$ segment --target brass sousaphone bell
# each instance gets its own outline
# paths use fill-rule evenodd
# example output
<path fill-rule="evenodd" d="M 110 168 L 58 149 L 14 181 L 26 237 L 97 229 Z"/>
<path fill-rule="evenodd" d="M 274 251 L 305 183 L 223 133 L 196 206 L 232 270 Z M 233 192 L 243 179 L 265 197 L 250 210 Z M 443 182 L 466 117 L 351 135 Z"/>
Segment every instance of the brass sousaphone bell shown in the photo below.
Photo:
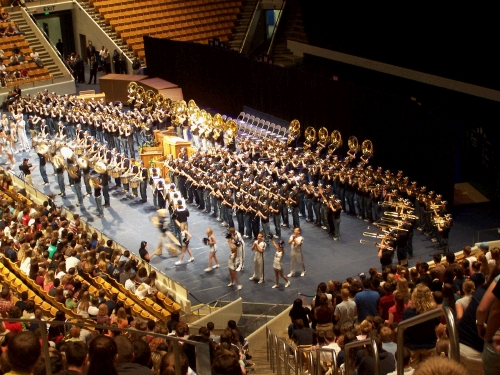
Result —
<path fill-rule="evenodd" d="M 309 126 L 311 127 L 307 127 L 304 133 L 305 137 L 307 143 L 311 145 L 316 141 L 316 131 L 313 127 Z"/>
<path fill-rule="evenodd" d="M 370 140 L 366 140 L 362 142 L 361 149 L 363 156 L 365 159 L 370 157 L 373 156 L 373 144 Z"/>
<path fill-rule="evenodd" d="M 89 163 L 87 157 L 79 157 L 76 161 L 79 166 L 83 169 L 87 169 L 89 165 Z"/>
<path fill-rule="evenodd" d="M 52 158 L 52 162 L 54 166 L 55 169 L 65 168 L 65 163 L 63 158 L 61 155 L 57 154 Z"/>
<path fill-rule="evenodd" d="M 353 136 L 350 136 L 348 140 L 348 142 L 349 152 L 353 154 L 353 157 L 355 153 L 359 151 L 359 145 L 357 137 Z"/>
<path fill-rule="evenodd" d="M 288 144 L 292 143 L 292 142 L 300 136 L 300 122 L 297 120 L 295 119 L 291 121 L 289 125 L 289 135 L 287 143 Z"/>
<path fill-rule="evenodd" d="M 329 136 L 328 129 L 325 127 L 321 127 L 318 131 L 318 142 L 319 142 L 325 145 L 329 142 Z"/>
<path fill-rule="evenodd" d="M 232 119 L 228 119 L 230 120 L 227 120 L 224 126 L 224 138 L 227 144 L 231 143 L 236 137 L 238 133 L 238 128 L 236 122 Z"/>
<path fill-rule="evenodd" d="M 332 154 L 343 145 L 341 134 L 338 130 L 333 130 L 330 136 L 330 144 L 328 147 L 328 152 L 330 155 Z"/>

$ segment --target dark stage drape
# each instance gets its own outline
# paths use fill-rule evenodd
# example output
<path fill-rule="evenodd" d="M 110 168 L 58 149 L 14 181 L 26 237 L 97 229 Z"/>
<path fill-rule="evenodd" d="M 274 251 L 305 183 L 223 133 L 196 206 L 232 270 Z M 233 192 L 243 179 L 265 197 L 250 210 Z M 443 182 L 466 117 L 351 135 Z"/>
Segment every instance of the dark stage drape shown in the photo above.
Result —
<path fill-rule="evenodd" d="M 416 103 L 344 82 L 334 81 L 292 69 L 286 69 L 253 61 L 232 51 L 210 47 L 205 45 L 144 37 L 149 76 L 161 78 L 179 85 L 186 99 L 194 99 L 198 105 L 216 108 L 219 112 L 231 114 L 235 117 L 245 105 L 287 120 L 298 119 L 304 128 L 311 125 L 317 129 L 325 125 L 330 132 L 336 129 L 340 131 L 344 140 L 343 152 L 347 152 L 347 138 L 354 134 L 360 143 L 367 138 L 373 141 L 375 154 L 372 164 L 396 171 L 400 169 L 413 180 L 442 194 L 449 202 L 453 202 L 454 164 L 454 144 L 452 131 L 449 126 L 423 111 Z"/>

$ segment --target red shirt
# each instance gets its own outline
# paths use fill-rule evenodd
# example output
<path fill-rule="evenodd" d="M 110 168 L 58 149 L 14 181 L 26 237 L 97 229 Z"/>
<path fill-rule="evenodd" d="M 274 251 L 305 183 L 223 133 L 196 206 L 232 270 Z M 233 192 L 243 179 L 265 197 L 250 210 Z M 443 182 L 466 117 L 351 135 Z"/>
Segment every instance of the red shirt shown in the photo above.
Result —
<path fill-rule="evenodd" d="M 397 323 L 401 322 L 405 309 L 410 305 L 406 304 L 405 304 L 403 309 L 402 310 L 398 312 L 397 309 L 396 305 L 394 305 L 390 308 L 389 308 L 388 312 L 393 314 L 394 317 L 393 322 L 393 323 Z"/>
<path fill-rule="evenodd" d="M 395 304 L 394 295 L 393 293 L 387 293 L 382 297 L 379 299 L 378 309 L 383 311 L 381 313 L 381 318 L 385 320 L 387 320 L 389 316 L 388 313 L 389 309 Z"/>

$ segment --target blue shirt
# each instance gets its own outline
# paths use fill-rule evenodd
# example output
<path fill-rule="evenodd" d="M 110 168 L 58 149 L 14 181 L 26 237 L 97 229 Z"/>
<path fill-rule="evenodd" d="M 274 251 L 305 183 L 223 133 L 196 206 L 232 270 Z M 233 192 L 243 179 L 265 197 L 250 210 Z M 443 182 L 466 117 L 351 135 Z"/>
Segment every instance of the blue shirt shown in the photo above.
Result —
<path fill-rule="evenodd" d="M 372 317 L 378 316 L 378 302 L 380 298 L 379 293 L 373 290 L 364 290 L 356 294 L 354 301 L 356 303 L 358 314 L 358 321 L 361 322 L 368 316 L 374 316 Z"/>

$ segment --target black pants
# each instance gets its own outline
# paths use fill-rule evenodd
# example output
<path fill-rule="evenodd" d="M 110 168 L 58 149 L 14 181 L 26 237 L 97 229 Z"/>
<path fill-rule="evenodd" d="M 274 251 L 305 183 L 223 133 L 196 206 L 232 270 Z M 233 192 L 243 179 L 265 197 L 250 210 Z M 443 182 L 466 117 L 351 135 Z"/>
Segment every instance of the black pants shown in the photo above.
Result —
<path fill-rule="evenodd" d="M 96 84 L 97 72 L 96 70 L 91 70 L 90 72 L 90 76 L 88 84 L 91 84 L 92 78 L 94 78 L 94 84 Z"/>

